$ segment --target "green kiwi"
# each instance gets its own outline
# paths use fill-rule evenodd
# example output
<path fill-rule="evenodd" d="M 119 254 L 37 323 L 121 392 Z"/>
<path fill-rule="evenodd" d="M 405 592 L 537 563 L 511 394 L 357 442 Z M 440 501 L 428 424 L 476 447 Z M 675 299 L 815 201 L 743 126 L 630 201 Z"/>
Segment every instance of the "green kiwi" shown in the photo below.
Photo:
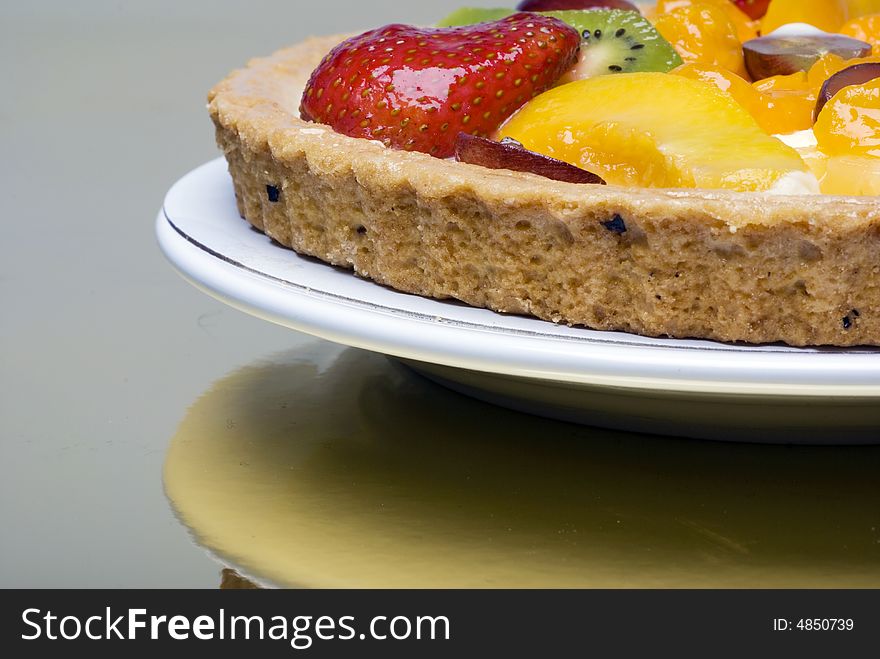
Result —
<path fill-rule="evenodd" d="M 667 72 L 682 64 L 682 60 L 670 43 L 661 36 L 649 21 L 637 12 L 615 9 L 592 9 L 540 12 L 555 17 L 575 27 L 583 36 L 580 58 L 575 77 L 582 78 L 610 73 L 633 72 Z M 439 26 L 450 27 L 496 20 L 510 14 L 514 10 L 502 9 L 463 8 L 456 11 L 441 22 Z"/>
<path fill-rule="evenodd" d="M 514 13 L 515 10 L 508 8 L 471 8 L 465 7 L 457 10 L 438 23 L 438 27 L 455 27 L 499 20 Z"/>

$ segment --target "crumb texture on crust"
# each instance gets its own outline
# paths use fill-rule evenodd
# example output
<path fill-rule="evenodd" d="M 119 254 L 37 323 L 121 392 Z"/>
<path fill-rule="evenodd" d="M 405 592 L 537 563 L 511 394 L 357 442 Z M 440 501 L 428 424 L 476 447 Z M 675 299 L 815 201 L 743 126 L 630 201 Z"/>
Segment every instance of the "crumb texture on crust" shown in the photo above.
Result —
<path fill-rule="evenodd" d="M 219 83 L 209 94 L 209 110 L 231 173 L 241 216 L 281 244 L 399 290 L 440 299 L 451 298 L 500 312 L 530 314 L 549 321 L 656 336 L 703 338 L 734 342 L 848 346 L 880 344 L 880 204 L 876 197 L 776 196 L 718 191 L 652 190 L 559 183 L 532 175 L 483 168 L 385 148 L 382 144 L 336 134 L 330 128 L 299 120 L 300 93 L 315 65 L 342 37 L 316 38 L 251 63 Z"/>

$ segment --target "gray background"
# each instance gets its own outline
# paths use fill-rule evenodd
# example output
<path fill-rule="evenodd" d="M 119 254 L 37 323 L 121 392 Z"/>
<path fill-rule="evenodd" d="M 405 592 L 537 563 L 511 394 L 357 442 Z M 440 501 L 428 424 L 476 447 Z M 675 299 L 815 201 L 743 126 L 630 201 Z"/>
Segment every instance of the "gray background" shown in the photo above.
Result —
<path fill-rule="evenodd" d="M 300 407 L 304 418 L 275 410 L 269 429 L 283 453 L 291 426 L 323 450 L 308 472 L 316 504 L 325 504 L 327 482 L 335 481 L 340 509 L 350 504 L 363 524 L 381 519 L 390 534 L 404 518 L 413 530 L 443 520 L 437 546 L 461 530 L 468 547 L 500 547 L 504 537 L 525 562 L 538 541 L 579 529 L 565 545 L 588 566 L 598 554 L 619 562 L 623 581 L 604 574 L 611 585 L 714 584 L 722 571 L 742 585 L 880 583 L 880 452 L 877 448 L 841 449 L 728 445 L 635 437 L 541 421 L 491 409 L 388 374 L 375 358 L 349 351 L 341 365 L 362 364 L 356 378 L 337 372 L 328 380 L 284 360 L 333 354 L 333 347 L 232 310 L 191 288 L 172 271 L 155 246 L 153 222 L 167 188 L 188 170 L 218 155 L 205 108 L 206 91 L 232 68 L 310 35 L 366 29 L 394 21 L 431 24 L 455 3 L 390 1 L 154 2 L 0 2 L 0 169 L 4 204 L 0 272 L 0 586 L 218 586 L 219 566 L 190 537 L 171 511 L 163 491 L 162 466 L 170 440 L 198 410 L 213 410 L 239 381 L 278 396 L 289 389 L 312 392 L 303 399 L 330 411 Z M 394 542 L 388 542 L 387 566 L 397 570 Z M 386 503 L 406 508 L 399 518 L 386 515 Z M 596 543 L 576 543 L 591 532 Z M 223 396 L 204 397 L 216 385 Z"/>
<path fill-rule="evenodd" d="M 186 171 L 218 155 L 205 108 L 206 91 L 232 68 L 310 35 L 353 31 L 395 21 L 428 23 L 438 20 L 449 6 L 438 2 L 361 1 L 124 2 L 0 2 L 0 154 L 0 176 L 4 206 L 0 266 L 0 586 L 217 586 L 217 567 L 189 539 L 170 511 L 161 489 L 161 469 L 166 443 L 191 403 L 223 374 L 280 350 L 295 348 L 305 337 L 236 312 L 195 291 L 176 276 L 155 247 L 152 224 L 167 188 Z"/>

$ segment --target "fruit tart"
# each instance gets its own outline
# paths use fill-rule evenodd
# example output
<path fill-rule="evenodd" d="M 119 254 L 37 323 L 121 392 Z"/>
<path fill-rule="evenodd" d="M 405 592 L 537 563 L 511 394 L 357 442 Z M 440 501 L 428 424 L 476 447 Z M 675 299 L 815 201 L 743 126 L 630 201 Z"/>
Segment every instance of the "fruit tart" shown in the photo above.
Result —
<path fill-rule="evenodd" d="M 516 8 L 457 10 L 432 27 L 393 24 L 360 34 L 313 38 L 235 71 L 210 92 L 209 109 L 232 176 L 241 216 L 278 243 L 401 291 L 579 326 L 658 336 L 811 346 L 880 345 L 880 91 L 880 3 L 873 0 L 665 0 L 638 7 L 624 0 L 526 0 Z"/>

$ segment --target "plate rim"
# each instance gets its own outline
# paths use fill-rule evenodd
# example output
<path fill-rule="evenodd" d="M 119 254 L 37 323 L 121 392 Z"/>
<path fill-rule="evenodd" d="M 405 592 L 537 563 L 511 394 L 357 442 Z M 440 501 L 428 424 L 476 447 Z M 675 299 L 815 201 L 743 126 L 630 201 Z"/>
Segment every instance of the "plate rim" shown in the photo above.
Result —
<path fill-rule="evenodd" d="M 584 329 L 584 336 L 553 334 L 554 323 L 533 318 L 546 332 L 445 318 L 443 312 L 451 303 L 423 298 L 438 308 L 435 316 L 318 289 L 264 272 L 221 252 L 184 230 L 175 209 L 182 198 L 199 197 L 203 185 L 233 185 L 221 156 L 190 171 L 170 187 L 156 220 L 156 233 L 161 251 L 182 276 L 202 291 L 249 314 L 335 342 L 409 359 L 517 377 L 630 389 L 754 396 L 880 398 L 880 351 L 868 348 L 806 349 L 735 345 L 709 341 L 692 342 L 676 339 L 654 339 L 649 343 L 626 343 L 625 334 Z M 265 247 L 285 250 L 305 268 L 337 268 L 266 242 Z M 578 346 L 577 350 L 565 356 L 562 346 Z M 506 316 L 487 310 L 480 310 L 500 320 Z M 387 290 L 374 282 L 358 279 L 366 285 Z M 423 330 L 408 336 L 402 329 Z M 871 369 L 865 361 L 877 361 Z"/>

